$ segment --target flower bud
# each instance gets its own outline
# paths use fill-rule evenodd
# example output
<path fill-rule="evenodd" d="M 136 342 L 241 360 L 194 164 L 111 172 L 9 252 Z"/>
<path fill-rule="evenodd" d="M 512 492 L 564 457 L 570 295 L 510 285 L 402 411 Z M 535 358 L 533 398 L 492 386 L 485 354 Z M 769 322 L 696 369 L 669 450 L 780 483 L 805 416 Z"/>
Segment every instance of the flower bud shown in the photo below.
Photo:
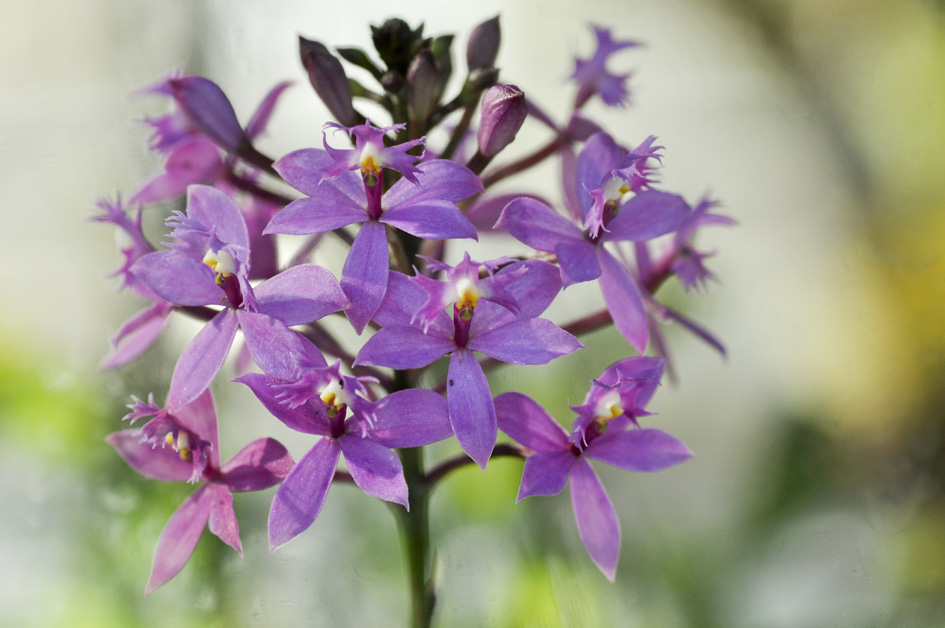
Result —
<path fill-rule="evenodd" d="M 240 153 L 249 143 L 230 102 L 220 87 L 210 80 L 199 76 L 192 76 L 176 79 L 172 79 L 168 82 L 174 99 L 188 120 L 206 136 L 219 146 L 233 153 Z"/>
<path fill-rule="evenodd" d="M 500 43 L 501 36 L 498 16 L 478 25 L 471 34 L 467 46 L 466 56 L 468 69 L 471 71 L 475 69 L 494 67 Z"/>
<path fill-rule="evenodd" d="M 344 126 L 352 126 L 362 123 L 363 119 L 353 108 L 351 92 L 344 69 L 339 60 L 331 54 L 323 44 L 299 37 L 299 45 L 301 61 L 307 72 L 311 83 L 316 93 L 325 104 L 335 119 Z"/>
<path fill-rule="evenodd" d="M 401 74 L 406 74 L 414 53 L 419 47 L 422 40 L 423 25 L 419 26 L 416 30 L 412 30 L 407 23 L 400 19 L 394 18 L 386 20 L 380 27 L 371 27 L 373 44 L 380 57 L 389 70 L 395 71 Z"/>
<path fill-rule="evenodd" d="M 433 111 L 438 101 L 439 87 L 439 75 L 432 52 L 428 49 L 423 49 L 412 60 L 407 74 L 408 90 L 408 115 L 411 120 L 425 120 Z"/>
<path fill-rule="evenodd" d="M 479 150 L 485 157 L 492 157 L 498 153 L 514 140 L 527 115 L 527 106 L 523 92 L 514 85 L 495 85 L 487 90 L 482 99 L 481 108 L 482 112 L 478 135 Z"/>

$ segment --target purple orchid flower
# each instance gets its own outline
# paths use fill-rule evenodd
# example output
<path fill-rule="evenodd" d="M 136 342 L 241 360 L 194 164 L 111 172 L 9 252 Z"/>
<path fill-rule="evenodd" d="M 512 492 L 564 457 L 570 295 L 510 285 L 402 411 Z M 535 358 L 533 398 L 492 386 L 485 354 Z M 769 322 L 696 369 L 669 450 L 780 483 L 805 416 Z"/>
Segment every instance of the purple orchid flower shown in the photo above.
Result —
<path fill-rule="evenodd" d="M 351 129 L 361 146 L 351 151 L 298 150 L 278 160 L 274 166 L 287 182 L 309 197 L 294 201 L 274 217 L 264 232 L 301 235 L 326 232 L 355 223 L 363 223 L 343 266 L 341 286 L 352 305 L 345 312 L 359 335 L 378 309 L 386 292 L 389 260 L 386 224 L 417 237 L 434 240 L 457 238 L 477 238 L 476 229 L 454 204 L 482 191 L 482 184 L 474 174 L 463 166 L 447 160 L 433 160 L 407 166 L 407 154 L 398 147 L 384 148 L 381 139 L 385 130 L 362 125 Z M 389 167 L 405 175 L 382 196 L 384 171 Z M 353 156 L 358 158 L 359 175 L 350 170 Z"/>
<path fill-rule="evenodd" d="M 629 154 L 619 147 L 610 136 L 599 132 L 588 140 L 578 158 L 573 175 L 586 192 L 577 196 L 578 207 L 570 207 L 572 217 L 581 223 L 579 228 L 541 201 L 526 197 L 516 199 L 507 205 L 495 226 L 535 249 L 556 254 L 565 288 L 574 283 L 598 279 L 608 309 L 619 332 L 641 353 L 645 351 L 649 338 L 645 303 L 642 288 L 625 266 L 604 247 L 604 243 L 625 241 L 642 242 L 675 231 L 690 212 L 689 207 L 679 195 L 649 189 L 652 175 L 648 159 L 658 159 L 658 147 L 653 147 L 654 138 L 650 137 Z"/>
<path fill-rule="evenodd" d="M 152 397 L 147 404 L 136 399 L 128 418 L 133 421 L 146 416 L 155 416 L 144 427 L 110 434 L 106 440 L 132 468 L 148 478 L 166 481 L 184 481 L 204 483 L 174 513 L 161 533 L 146 593 L 150 594 L 180 571 L 192 555 L 205 527 L 213 534 L 243 555 L 238 525 L 233 507 L 233 492 L 264 490 L 281 482 L 295 465 L 284 446 L 272 438 L 263 438 L 252 442 L 224 464 L 220 464 L 216 411 L 211 394 L 208 389 L 191 402 L 174 410 L 162 409 L 154 405 Z"/>
<path fill-rule="evenodd" d="M 449 279 L 444 288 L 433 288 L 433 280 L 391 272 L 386 297 L 374 318 L 382 327 L 360 350 L 355 363 L 403 369 L 423 367 L 446 355 L 450 355 L 447 379 L 447 398 L 451 425 L 461 448 L 484 469 L 495 445 L 497 433 L 495 410 L 488 382 L 474 351 L 503 362 L 524 365 L 543 364 L 584 347 L 578 340 L 546 319 L 538 318 L 559 291 L 560 281 L 554 265 L 534 260 L 510 264 L 482 280 L 478 278 L 478 264 L 467 257 L 462 263 L 446 271 Z M 447 302 L 452 306 L 451 316 L 443 309 Z"/>
<path fill-rule="evenodd" d="M 224 193 L 212 187 L 196 185 L 188 188 L 187 214 L 178 212 L 167 221 L 173 227 L 171 249 L 142 256 L 132 267 L 134 276 L 163 299 L 180 306 L 224 305 L 185 349 L 175 368 L 167 401 L 168 407 L 177 408 L 195 399 L 210 383 L 223 364 L 238 328 L 242 328 L 250 353 L 257 364 L 266 371 L 289 378 L 297 368 L 286 357 L 286 350 L 302 348 L 301 336 L 287 327 L 311 322 L 345 307 L 347 302 L 336 279 L 327 269 L 309 264 L 292 267 L 254 287 L 249 284 L 249 237 L 245 221 L 235 203 Z M 316 363 L 327 365 L 319 352 L 313 348 L 305 350 Z"/>
<path fill-rule="evenodd" d="M 688 448 L 673 437 L 657 429 L 639 429 L 636 418 L 648 414 L 643 408 L 657 388 L 664 366 L 663 360 L 656 358 L 632 357 L 615 363 L 594 380 L 583 404 L 573 409 L 578 415 L 570 435 L 536 402 L 524 394 L 509 391 L 494 399 L 499 427 L 514 440 L 533 452 L 527 457 L 517 501 L 533 495 L 554 495 L 561 492 L 570 478 L 572 504 L 580 536 L 590 556 L 609 580 L 614 580 L 620 545 L 620 527 L 613 505 L 587 458 L 592 458 L 627 470 L 643 472 L 659 471 L 684 461 L 692 456 Z"/>
<path fill-rule="evenodd" d="M 366 391 L 363 382 L 371 379 L 341 375 L 338 362 L 331 366 L 301 366 L 293 380 L 279 379 L 256 373 L 247 374 L 232 380 L 247 385 L 273 415 L 294 430 L 323 437 L 301 459 L 285 480 L 274 498 L 269 518 L 270 550 L 276 549 L 307 529 L 318 516 L 334 476 L 342 452 L 352 479 L 366 494 L 409 507 L 408 491 L 400 459 L 390 448 L 423 446 L 451 436 L 446 399 L 431 390 L 413 389 L 398 391 L 376 402 L 365 400 Z"/>
<path fill-rule="evenodd" d="M 618 41 L 613 39 L 609 30 L 592 25 L 597 41 L 597 47 L 592 58 L 585 60 L 575 58 L 575 70 L 571 77 L 578 83 L 578 92 L 575 101 L 575 109 L 580 109 L 593 95 L 598 94 L 607 106 L 625 106 L 629 101 L 629 93 L 625 85 L 630 74 L 621 75 L 609 73 L 606 68 L 607 59 L 614 53 L 625 48 L 640 46 L 640 41 Z"/>
<path fill-rule="evenodd" d="M 233 164 L 232 159 L 224 159 L 220 148 L 237 154 L 243 145 L 247 146 L 264 131 L 279 99 L 292 82 L 280 82 L 265 96 L 244 130 L 239 124 L 232 106 L 220 88 L 208 79 L 196 76 L 182 77 L 175 74 L 142 92 L 174 97 L 178 107 L 172 114 L 146 121 L 154 130 L 150 143 L 152 148 L 167 155 L 163 171 L 146 182 L 130 199 L 133 203 L 145 204 L 158 202 L 183 195 L 190 184 L 223 182 Z M 195 124 L 195 118 L 202 124 Z"/>
<path fill-rule="evenodd" d="M 419 185 L 416 176 L 420 171 L 413 163 L 423 159 L 423 155 L 410 155 L 409 150 L 423 146 L 423 138 L 413 140 L 392 146 L 385 146 L 384 137 L 389 133 L 406 129 L 406 124 L 397 124 L 384 128 L 374 127 L 368 119 L 364 124 L 348 127 L 336 123 L 328 122 L 325 127 L 348 133 L 355 141 L 355 149 L 339 149 L 331 147 L 327 140 L 327 134 L 323 134 L 323 147 L 332 160 L 332 164 L 321 171 L 324 178 L 333 178 L 348 170 L 360 170 L 363 175 L 381 176 L 385 167 L 400 173 L 415 185 Z"/>

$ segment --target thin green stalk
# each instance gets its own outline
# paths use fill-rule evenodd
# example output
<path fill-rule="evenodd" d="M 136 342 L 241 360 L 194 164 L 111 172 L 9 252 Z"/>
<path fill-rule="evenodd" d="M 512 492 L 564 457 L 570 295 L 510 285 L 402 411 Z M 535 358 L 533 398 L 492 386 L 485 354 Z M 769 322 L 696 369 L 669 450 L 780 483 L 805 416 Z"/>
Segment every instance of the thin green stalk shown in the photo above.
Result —
<path fill-rule="evenodd" d="M 422 455 L 422 447 L 405 449 L 400 451 L 406 481 L 408 486 L 410 507 L 409 511 L 393 505 L 398 521 L 408 574 L 411 602 L 411 621 L 409 625 L 413 628 L 430 628 L 435 604 L 435 596 L 431 573 L 429 521 L 429 492 L 424 479 Z"/>

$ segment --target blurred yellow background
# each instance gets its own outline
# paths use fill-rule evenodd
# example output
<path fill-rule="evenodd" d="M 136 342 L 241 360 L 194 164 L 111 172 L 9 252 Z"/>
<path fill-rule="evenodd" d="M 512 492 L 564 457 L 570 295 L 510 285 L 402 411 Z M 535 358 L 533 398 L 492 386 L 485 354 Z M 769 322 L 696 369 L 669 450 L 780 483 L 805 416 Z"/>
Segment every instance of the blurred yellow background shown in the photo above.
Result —
<path fill-rule="evenodd" d="M 630 144 L 654 133 L 665 147 L 663 186 L 693 201 L 709 190 L 740 226 L 706 231 L 699 243 L 719 253 L 708 262 L 721 281 L 692 296 L 669 284 L 660 295 L 712 329 L 729 349 L 725 361 L 687 333 L 668 332 L 678 378 L 656 393 L 653 422 L 687 442 L 697 458 L 656 476 L 601 471 L 622 522 L 623 549 L 615 585 L 606 581 L 583 552 L 566 495 L 513 504 L 522 463 L 504 460 L 458 473 L 434 496 L 432 521 L 441 587 L 437 618 L 439 626 L 945 627 L 945 4 L 932 0 L 521 1 L 361 3 L 88 0 L 79 4 L 42 0 L 8 7 L 0 29 L 0 151 L 4 287 L 0 326 L 0 624 L 21 626 L 399 626 L 406 622 L 408 598 L 393 520 L 383 505 L 346 486 L 335 487 L 314 527 L 274 555 L 267 552 L 264 527 L 272 491 L 237 497 L 245 558 L 206 534 L 185 571 L 149 598 L 142 596 L 157 536 L 190 488 L 146 481 L 129 470 L 102 439 L 119 428 L 128 394 L 163 396 L 175 358 L 197 328 L 176 318 L 163 342 L 133 366 L 103 375 L 96 368 L 116 327 L 142 305 L 103 277 L 120 263 L 109 228 L 87 223 L 96 198 L 130 192 L 161 164 L 147 152 L 144 116 L 164 111 L 159 101 L 129 95 L 175 68 L 210 77 L 226 91 L 242 120 L 275 82 L 294 79 L 260 147 L 272 156 L 319 144 L 327 113 L 312 93 L 297 58 L 297 35 L 335 46 L 369 46 L 369 26 L 395 14 L 433 34 L 456 33 L 454 65 L 461 73 L 466 36 L 477 22 L 502 15 L 501 80 L 516 84 L 560 121 L 568 112 L 573 57 L 592 53 L 590 21 L 647 46 L 614 56 L 612 70 L 634 70 L 630 109 L 589 108 L 611 133 Z M 567 398 L 577 403 L 591 377 L 626 351 L 617 333 L 604 330 L 584 340 L 590 349 L 543 368 L 506 369 L 492 379 L 494 393 L 515 388 L 535 396 L 567 424 Z M 274 434 L 297 456 L 310 444 L 264 415 L 249 393 L 222 382 L 216 385 L 224 459 L 250 438 Z M 551 163 L 526 180 L 552 198 L 560 192 Z M 544 142 L 544 127 L 528 123 L 514 146 L 523 152 Z M 581 293 L 568 291 L 557 306 L 563 317 Z"/>

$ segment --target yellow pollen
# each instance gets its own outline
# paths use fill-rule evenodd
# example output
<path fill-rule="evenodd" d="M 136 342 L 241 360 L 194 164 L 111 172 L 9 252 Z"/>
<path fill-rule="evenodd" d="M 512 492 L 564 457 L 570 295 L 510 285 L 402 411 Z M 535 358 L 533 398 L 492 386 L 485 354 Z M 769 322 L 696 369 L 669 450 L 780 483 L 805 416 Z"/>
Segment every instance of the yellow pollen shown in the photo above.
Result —
<path fill-rule="evenodd" d="M 185 447 L 181 447 L 179 451 L 180 458 L 185 461 L 189 461 L 192 459 L 192 455 L 191 450 Z"/>
<path fill-rule="evenodd" d="M 174 442 L 173 432 L 168 432 L 165 437 L 165 443 L 173 446 Z"/>
<path fill-rule="evenodd" d="M 327 405 L 333 405 L 337 397 L 334 392 L 333 392 L 327 390 L 320 395 L 320 399 Z"/>
<path fill-rule="evenodd" d="M 333 380 L 326 385 L 322 390 L 319 397 L 328 407 L 330 413 L 332 409 L 336 410 L 340 410 L 343 406 L 347 405 L 350 400 L 344 389 L 343 383 L 338 380 Z"/>
<path fill-rule="evenodd" d="M 380 174 L 381 170 L 381 167 L 375 159 L 373 155 L 368 155 L 361 159 L 361 170 L 363 174 Z"/>
<path fill-rule="evenodd" d="M 203 263 L 210 267 L 218 276 L 227 277 L 236 272 L 235 261 L 231 255 L 225 251 L 221 250 L 215 253 L 212 251 L 208 250 L 203 259 Z"/>
<path fill-rule="evenodd" d="M 456 288 L 458 299 L 456 302 L 456 307 L 461 310 L 467 308 L 474 308 L 478 305 L 478 301 L 480 296 L 478 289 L 474 282 L 464 276 L 456 284 Z"/>

